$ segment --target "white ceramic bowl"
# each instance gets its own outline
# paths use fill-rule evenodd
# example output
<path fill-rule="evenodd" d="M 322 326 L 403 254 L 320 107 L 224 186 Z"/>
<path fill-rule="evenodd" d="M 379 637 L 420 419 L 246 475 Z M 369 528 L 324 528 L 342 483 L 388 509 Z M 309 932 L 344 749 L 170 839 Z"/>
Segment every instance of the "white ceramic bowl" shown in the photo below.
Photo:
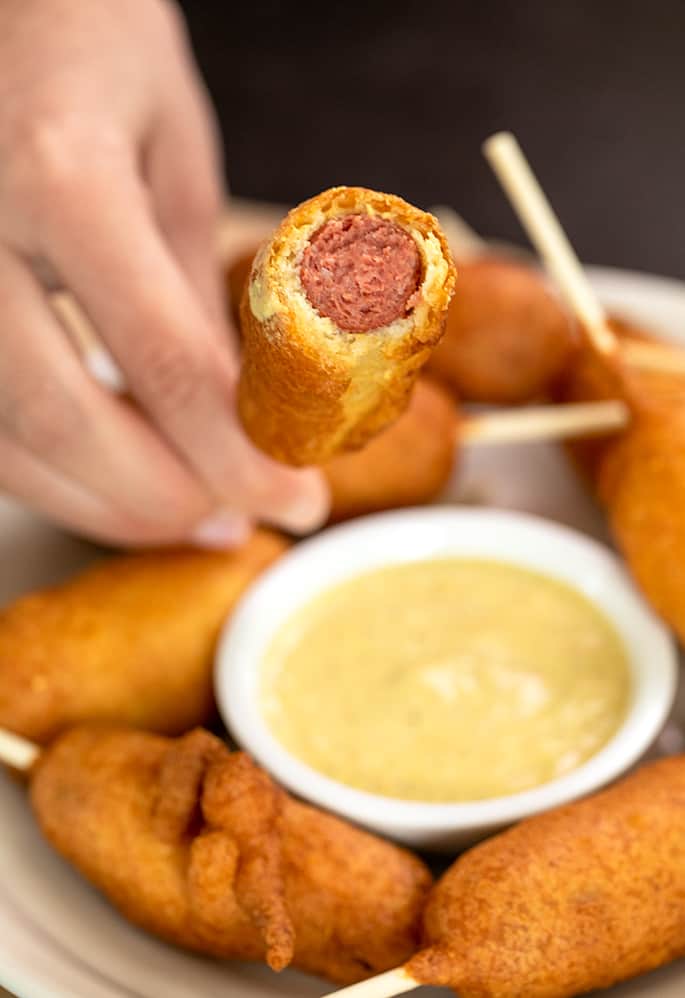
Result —
<path fill-rule="evenodd" d="M 574 531 L 538 518 L 507 512 L 456 507 L 428 507 L 369 516 L 328 530 L 296 547 L 257 581 L 233 614 L 218 648 L 216 690 L 220 710 L 235 739 L 284 785 L 298 795 L 384 835 L 416 847 L 443 850 L 459 848 L 507 824 L 594 791 L 623 772 L 641 756 L 657 736 L 671 707 L 676 688 L 677 662 L 673 640 L 637 592 L 618 558 L 603 546 Z M 577 769 L 537 788 L 502 797 L 467 803 L 439 804 L 407 801 L 366 793 L 335 781 L 295 758 L 272 734 L 260 711 L 259 679 L 264 656 L 277 631 L 292 614 L 326 588 L 377 567 L 445 556 L 487 557 L 524 566 L 566 582 L 595 603 L 613 623 L 626 645 L 633 682 L 632 702 L 623 724 L 606 746 Z"/>

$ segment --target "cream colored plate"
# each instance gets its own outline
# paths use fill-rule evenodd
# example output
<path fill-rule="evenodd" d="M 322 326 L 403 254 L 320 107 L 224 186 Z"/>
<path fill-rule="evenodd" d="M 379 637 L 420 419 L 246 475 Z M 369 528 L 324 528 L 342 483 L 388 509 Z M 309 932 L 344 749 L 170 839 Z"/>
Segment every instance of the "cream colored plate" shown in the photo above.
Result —
<path fill-rule="evenodd" d="M 132 929 L 41 841 L 31 818 L 23 790 L 3 775 L 0 782 L 0 983 L 22 998 L 225 998 L 305 998 L 326 993 L 325 984 L 291 972 L 276 977 L 265 968 L 216 963 L 175 951 Z M 603 519 L 572 476 L 560 452 L 547 445 L 473 449 L 465 460 L 451 492 L 452 497 L 531 511 L 572 525 L 604 538 Z M 0 502 L 0 601 L 66 575 L 95 556 L 93 548 L 65 536 L 8 503 Z M 643 275 L 595 269 L 595 279 L 605 303 L 668 334 L 685 339 L 685 285 Z M 682 996 L 685 992 L 685 962 L 606 993 L 614 996 Z M 682 689 L 675 718 L 662 739 L 662 750 L 677 751 L 683 744 L 678 718 L 685 724 L 685 706 Z M 416 994 L 446 994 L 433 988 Z"/>

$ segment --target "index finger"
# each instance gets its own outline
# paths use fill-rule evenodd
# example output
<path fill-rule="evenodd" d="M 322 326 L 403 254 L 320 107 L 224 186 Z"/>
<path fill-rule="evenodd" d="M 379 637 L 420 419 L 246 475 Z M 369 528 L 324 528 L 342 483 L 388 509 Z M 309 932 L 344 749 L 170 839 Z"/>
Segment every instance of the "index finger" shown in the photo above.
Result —
<path fill-rule="evenodd" d="M 217 337 L 208 317 L 156 229 L 142 182 L 126 159 L 93 168 L 86 178 L 66 178 L 60 197 L 52 198 L 43 216 L 44 252 L 78 297 L 124 373 L 129 390 L 174 447 L 202 477 L 216 496 L 233 507 L 299 532 L 320 525 L 327 513 L 327 491 L 319 472 L 286 469 L 257 452 L 246 439 L 238 423 L 235 408 L 236 369 L 227 347 Z"/>

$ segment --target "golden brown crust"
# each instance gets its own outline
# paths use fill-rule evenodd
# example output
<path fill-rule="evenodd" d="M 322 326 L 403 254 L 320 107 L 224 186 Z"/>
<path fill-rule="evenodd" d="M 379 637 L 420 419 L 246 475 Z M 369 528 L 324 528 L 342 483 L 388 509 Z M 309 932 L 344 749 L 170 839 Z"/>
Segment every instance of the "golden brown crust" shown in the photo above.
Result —
<path fill-rule="evenodd" d="M 419 377 L 412 391 L 407 408 L 393 424 L 383 430 L 357 451 L 341 454 L 324 464 L 322 469 L 328 482 L 331 498 L 330 522 L 338 522 L 377 511 L 426 503 L 438 497 L 447 484 L 458 453 L 457 432 L 459 417 L 458 403 L 440 385 L 425 377 Z M 236 259 L 226 272 L 226 279 L 238 323 L 238 307 L 257 248 Z"/>
<path fill-rule="evenodd" d="M 685 520 L 685 409 L 673 406 L 670 410 L 642 413 L 633 424 L 603 455 L 598 475 L 598 490 L 601 501 L 606 505 L 612 533 L 635 579 L 654 608 L 674 630 L 681 640 L 685 640 Z"/>
<path fill-rule="evenodd" d="M 49 842 L 132 922 L 176 945 L 221 958 L 268 960 L 275 969 L 288 964 L 347 984 L 401 963 L 415 951 L 419 938 L 421 915 L 432 880 L 426 867 L 413 855 L 289 797 L 242 753 L 233 753 L 205 731 L 195 731 L 178 740 L 112 727 L 85 726 L 67 732 L 44 752 L 33 774 L 31 801 L 42 830 Z"/>
<path fill-rule="evenodd" d="M 619 434 L 595 440 L 578 440 L 568 444 L 569 452 L 595 494 L 606 508 L 612 533 L 635 579 L 647 599 L 681 639 L 685 641 L 685 571 L 682 554 L 685 549 L 685 521 L 681 513 L 685 503 L 685 376 L 676 373 L 644 371 L 617 367 L 585 350 L 557 394 L 563 401 L 579 401 L 623 397 L 631 404 L 632 417 L 630 426 Z M 645 341 L 653 338 L 650 334 L 618 319 L 612 319 L 611 325 L 620 338 Z"/>
<path fill-rule="evenodd" d="M 509 260 L 488 256 L 464 263 L 458 262 L 459 280 L 458 291 L 449 308 L 444 336 L 429 360 L 428 371 L 465 400 L 503 404 L 517 404 L 541 398 L 548 394 L 551 383 L 571 360 L 578 345 L 577 333 L 565 310 L 548 289 L 539 275 L 530 268 Z"/>
<path fill-rule="evenodd" d="M 360 447 L 404 410 L 417 375 L 441 335 L 456 276 L 447 243 L 435 219 L 398 198 L 360 188 L 339 187 L 326 191 L 291 211 L 256 257 L 240 308 L 244 350 L 239 395 L 239 413 L 249 436 L 263 451 L 282 461 L 295 465 L 320 464 L 342 451 Z M 363 333 L 346 333 L 316 313 L 302 293 L 298 271 L 299 260 L 310 235 L 329 218 L 362 211 L 391 219 L 411 233 L 419 248 L 424 272 L 418 300 L 410 316 L 381 329 Z"/>
<path fill-rule="evenodd" d="M 552 388 L 555 401 L 567 403 L 622 399 L 625 395 L 625 372 L 610 359 L 599 356 L 594 350 L 586 347 L 578 351 L 569 367 Z M 564 446 L 586 484 L 594 493 L 602 461 L 617 439 L 616 433 L 570 440 Z M 613 321 L 611 325 L 619 335 L 624 335 Z"/>
<path fill-rule="evenodd" d="M 378 511 L 426 503 L 436 498 L 446 486 L 455 462 L 457 451 L 458 412 L 455 402 L 442 389 L 425 378 L 419 378 L 413 390 L 408 407 L 397 420 L 358 451 L 340 455 L 322 467 L 331 493 L 331 521 L 335 522 Z"/>
<path fill-rule="evenodd" d="M 62 585 L 27 595 L 0 611 L 0 725 L 43 743 L 71 724 L 86 720 L 114 720 L 165 733 L 179 733 L 207 720 L 213 715 L 212 666 L 215 640 L 226 615 L 252 580 L 287 549 L 287 541 L 272 532 L 260 530 L 238 551 L 227 553 L 186 550 L 117 556 L 96 565 Z"/>
<path fill-rule="evenodd" d="M 454 864 L 434 889 L 426 909 L 425 930 L 430 947 L 410 962 L 408 971 L 425 983 L 452 986 L 462 998 L 564 998 L 604 987 L 653 969 L 685 953 L 685 920 L 682 915 L 685 892 L 685 756 L 649 764 L 604 792 L 529 820 L 467 852 Z"/>
<path fill-rule="evenodd" d="M 554 386 L 554 399 L 561 402 L 597 401 L 624 398 L 632 406 L 636 417 L 656 416 L 663 411 L 671 411 L 685 401 L 685 379 L 684 375 L 629 368 L 612 360 L 598 356 L 595 351 L 586 348 L 578 352 L 569 368 Z M 603 463 L 626 433 L 576 439 L 566 443 L 566 449 L 586 482 L 595 492 Z M 657 338 L 651 333 L 617 317 L 610 317 L 609 325 L 621 341 L 633 341 L 648 342 Z"/>
<path fill-rule="evenodd" d="M 399 965 L 415 953 L 419 944 L 421 919 L 432 881 L 429 871 L 419 859 L 410 852 L 315 808 L 290 798 L 285 812 L 283 853 L 285 866 L 286 894 L 296 927 L 297 937 L 295 962 L 309 971 L 340 982 L 359 980 Z"/>

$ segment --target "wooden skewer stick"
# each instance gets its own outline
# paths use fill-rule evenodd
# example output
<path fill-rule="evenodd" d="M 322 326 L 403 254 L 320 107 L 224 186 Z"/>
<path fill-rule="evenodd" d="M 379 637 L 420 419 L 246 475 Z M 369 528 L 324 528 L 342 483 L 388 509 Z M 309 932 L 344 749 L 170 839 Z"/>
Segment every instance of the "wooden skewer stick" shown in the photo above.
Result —
<path fill-rule="evenodd" d="M 458 442 L 464 445 L 496 444 L 514 442 L 553 440 L 615 432 L 626 427 L 630 420 L 630 411 L 625 402 L 615 401 L 584 402 L 535 406 L 517 409 L 487 412 L 465 417 L 456 428 Z"/>
<path fill-rule="evenodd" d="M 376 998 L 388 998 L 408 992 L 422 986 L 419 982 L 415 981 L 403 968 L 398 968 L 345 988 L 329 993 L 323 998 Z"/>
<path fill-rule="evenodd" d="M 14 769 L 21 771 L 29 771 L 41 753 L 39 746 L 28 740 L 4 729 L 0 729 L 0 762 Z"/>
<path fill-rule="evenodd" d="M 51 307 L 63 327 L 71 339 L 80 356 L 85 367 L 97 382 L 116 394 L 125 394 L 127 390 L 125 377 L 80 305 L 68 291 L 56 291 L 49 296 Z M 226 266 L 231 254 L 231 230 L 234 224 L 234 217 L 227 207 L 220 220 L 216 244 L 218 259 L 221 266 Z"/>
<path fill-rule="evenodd" d="M 610 354 L 616 350 L 617 343 L 615 335 L 608 326 L 605 314 L 571 245 L 513 134 L 502 131 L 484 142 L 483 151 L 509 198 L 531 239 L 557 283 L 569 306 L 582 322 L 595 349 L 604 354 Z"/>
<path fill-rule="evenodd" d="M 594 292 L 572 247 L 531 169 L 515 137 L 509 133 L 498 133 L 484 144 L 484 152 L 503 186 L 529 235 L 556 281 L 563 295 L 586 329 L 593 345 L 602 353 L 608 354 L 620 349 L 622 357 L 634 366 L 652 370 L 685 371 L 685 351 L 676 347 L 654 343 L 620 343 L 608 325 L 605 313 Z"/>
<path fill-rule="evenodd" d="M 607 356 L 618 353 L 630 365 L 646 369 L 685 373 L 685 349 L 661 344 L 622 344 L 608 325 L 607 317 L 581 264 L 539 184 L 516 139 L 511 133 L 503 132 L 493 136 L 484 143 L 483 151 L 503 187 L 529 236 L 556 282 L 563 297 L 584 328 L 593 347 L 601 354 Z"/>
<path fill-rule="evenodd" d="M 67 292 L 59 291 L 50 295 L 50 304 L 61 324 L 72 340 L 90 374 L 102 385 L 117 394 L 124 394 L 126 390 L 125 380 L 123 374 L 103 344 L 88 318 L 72 295 Z"/>

